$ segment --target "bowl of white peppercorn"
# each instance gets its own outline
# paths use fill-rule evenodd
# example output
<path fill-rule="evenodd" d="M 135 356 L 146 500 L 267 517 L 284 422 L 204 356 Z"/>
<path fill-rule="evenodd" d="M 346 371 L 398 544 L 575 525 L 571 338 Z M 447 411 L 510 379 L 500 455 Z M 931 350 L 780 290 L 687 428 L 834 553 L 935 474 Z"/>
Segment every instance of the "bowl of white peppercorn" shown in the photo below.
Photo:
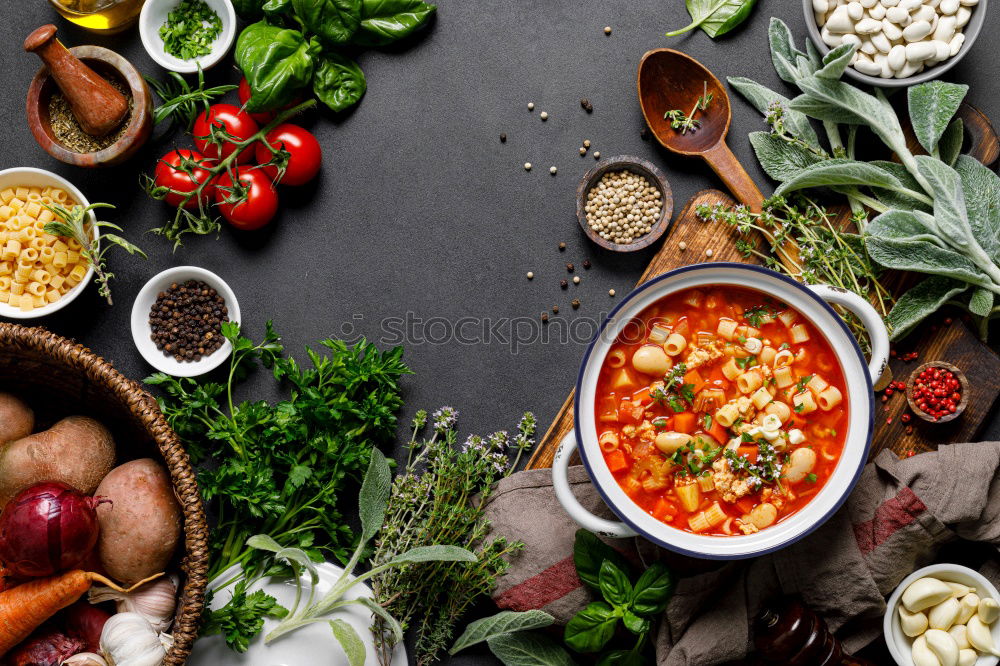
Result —
<path fill-rule="evenodd" d="M 988 0 L 802 0 L 809 36 L 821 53 L 825 54 L 843 44 L 851 44 L 857 47 L 844 75 L 858 82 L 879 87 L 906 87 L 938 78 L 959 62 L 972 46 L 983 26 Z"/>
<path fill-rule="evenodd" d="M 669 227 L 673 210 L 672 192 L 665 174 L 649 161 L 634 156 L 616 156 L 602 160 L 584 175 L 577 189 L 577 215 L 580 226 L 592 241 L 603 248 L 617 252 L 631 252 L 647 247 L 661 237 Z"/>

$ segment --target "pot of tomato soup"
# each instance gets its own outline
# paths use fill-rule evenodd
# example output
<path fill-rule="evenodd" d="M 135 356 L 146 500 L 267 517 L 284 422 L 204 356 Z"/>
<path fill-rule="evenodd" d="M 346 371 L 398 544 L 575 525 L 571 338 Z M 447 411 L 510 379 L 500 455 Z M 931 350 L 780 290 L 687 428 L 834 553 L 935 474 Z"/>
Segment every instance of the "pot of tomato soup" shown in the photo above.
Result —
<path fill-rule="evenodd" d="M 872 386 L 887 364 L 889 343 L 883 320 L 865 300 L 850 292 L 824 285 L 804 285 L 768 269 L 744 264 L 713 263 L 684 267 L 640 285 L 613 310 L 586 351 L 575 391 L 575 430 L 563 440 L 553 462 L 554 491 L 566 511 L 583 527 L 609 537 L 641 536 L 671 550 L 701 558 L 736 559 L 762 555 L 796 542 L 827 520 L 846 500 L 866 463 L 872 438 L 875 406 Z M 570 457 L 577 449 L 596 489 L 621 522 L 602 519 L 585 510 L 572 493 L 566 476 Z M 852 313 L 867 329 L 873 350 L 868 361 L 834 306 Z"/>

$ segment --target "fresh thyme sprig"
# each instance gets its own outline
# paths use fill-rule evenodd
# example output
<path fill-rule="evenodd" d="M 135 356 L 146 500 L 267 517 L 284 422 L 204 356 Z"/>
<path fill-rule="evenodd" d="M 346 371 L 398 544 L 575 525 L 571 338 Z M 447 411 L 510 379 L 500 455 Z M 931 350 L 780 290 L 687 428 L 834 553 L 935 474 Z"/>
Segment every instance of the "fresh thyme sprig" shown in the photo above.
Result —
<path fill-rule="evenodd" d="M 80 254 L 94 270 L 95 282 L 98 286 L 98 293 L 107 300 L 108 305 L 113 305 L 109 282 L 115 275 L 107 270 L 105 256 L 112 246 L 119 246 L 132 255 L 138 255 L 145 259 L 146 255 L 139 247 L 118 235 L 110 233 L 101 233 L 100 228 L 108 228 L 118 231 L 123 231 L 121 227 L 112 223 L 98 220 L 92 225 L 88 221 L 89 212 L 98 208 L 115 208 L 109 203 L 94 203 L 85 207 L 77 205 L 70 208 L 55 204 L 45 206 L 57 217 L 45 225 L 44 232 L 73 239 L 81 245 Z M 101 240 L 106 242 L 102 250 Z"/>
<path fill-rule="evenodd" d="M 703 94 L 698 97 L 690 112 L 686 115 L 681 109 L 675 109 L 668 111 L 664 114 L 664 119 L 671 121 L 671 128 L 676 129 L 680 129 L 682 135 L 689 131 L 694 132 L 701 126 L 701 121 L 694 118 L 695 114 L 700 110 L 706 111 L 714 96 L 707 91 L 707 80 L 703 84 Z"/>
<path fill-rule="evenodd" d="M 175 125 L 186 129 L 190 129 L 199 111 L 208 109 L 211 100 L 237 88 L 237 85 L 222 85 L 209 88 L 205 88 L 204 72 L 199 65 L 197 86 L 193 87 L 177 72 L 169 72 L 170 78 L 165 81 L 160 81 L 151 77 L 145 77 L 148 84 L 163 102 L 153 110 L 154 125 L 169 119 Z"/>

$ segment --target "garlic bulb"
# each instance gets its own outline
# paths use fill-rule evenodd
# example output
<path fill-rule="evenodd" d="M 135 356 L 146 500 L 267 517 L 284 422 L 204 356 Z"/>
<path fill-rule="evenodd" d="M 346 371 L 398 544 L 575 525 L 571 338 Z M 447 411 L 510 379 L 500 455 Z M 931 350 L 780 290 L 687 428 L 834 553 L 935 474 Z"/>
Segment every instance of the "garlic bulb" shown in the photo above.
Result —
<path fill-rule="evenodd" d="M 89 592 L 89 601 L 93 604 L 114 600 L 118 613 L 136 613 L 143 616 L 157 632 L 167 631 L 172 623 L 176 610 L 178 580 L 173 576 L 156 579 L 131 592 L 120 592 L 109 587 L 96 586 Z"/>
<path fill-rule="evenodd" d="M 89 652 L 75 654 L 62 662 L 62 666 L 108 666 L 106 661 L 101 655 Z"/>
<path fill-rule="evenodd" d="M 166 655 L 166 651 L 157 633 L 146 619 L 137 613 L 126 612 L 114 615 L 105 623 L 100 640 L 100 647 L 105 656 L 109 666 L 161 666 Z"/>

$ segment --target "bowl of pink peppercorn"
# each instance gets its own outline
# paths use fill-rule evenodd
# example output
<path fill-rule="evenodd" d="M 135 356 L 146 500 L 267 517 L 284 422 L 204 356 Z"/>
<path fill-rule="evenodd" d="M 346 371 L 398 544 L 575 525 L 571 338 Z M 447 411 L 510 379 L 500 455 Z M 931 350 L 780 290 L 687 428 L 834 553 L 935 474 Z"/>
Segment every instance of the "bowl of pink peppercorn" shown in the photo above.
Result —
<path fill-rule="evenodd" d="M 924 364 L 915 369 L 911 375 L 907 384 L 906 395 L 909 406 L 918 417 L 930 423 L 944 423 L 955 420 L 964 410 L 968 401 L 969 384 L 965 375 L 957 366 L 941 361 L 933 361 Z"/>

